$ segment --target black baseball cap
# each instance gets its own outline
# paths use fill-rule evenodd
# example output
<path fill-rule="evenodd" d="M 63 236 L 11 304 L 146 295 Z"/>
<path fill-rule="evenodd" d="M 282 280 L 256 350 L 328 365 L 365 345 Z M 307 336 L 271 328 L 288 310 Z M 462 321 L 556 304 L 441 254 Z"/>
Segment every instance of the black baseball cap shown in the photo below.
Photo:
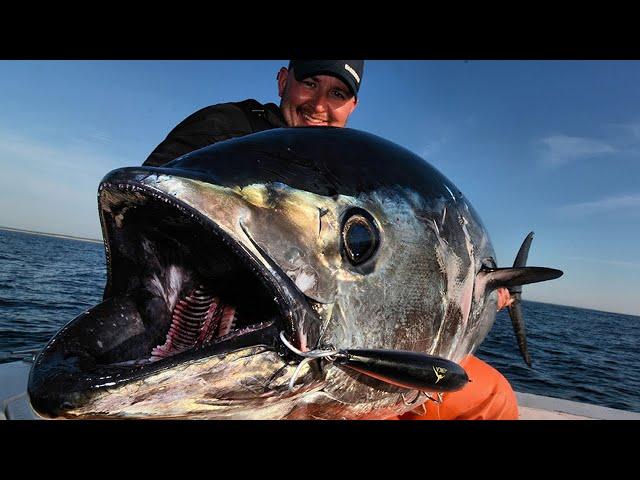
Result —
<path fill-rule="evenodd" d="M 289 64 L 289 69 L 293 68 L 296 80 L 300 81 L 314 75 L 328 75 L 333 76 L 343 81 L 349 88 L 355 97 L 357 95 L 363 74 L 364 64 L 364 60 L 291 60 Z"/>

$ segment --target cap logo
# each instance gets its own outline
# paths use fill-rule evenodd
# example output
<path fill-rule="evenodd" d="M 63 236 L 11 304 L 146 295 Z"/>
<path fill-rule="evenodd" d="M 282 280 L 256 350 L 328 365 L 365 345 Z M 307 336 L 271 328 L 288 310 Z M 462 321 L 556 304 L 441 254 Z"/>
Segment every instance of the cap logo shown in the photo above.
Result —
<path fill-rule="evenodd" d="M 359 85 L 360 81 L 360 78 L 358 74 L 356 72 L 349 64 L 345 64 L 344 67 L 356 80 L 358 83 Z"/>

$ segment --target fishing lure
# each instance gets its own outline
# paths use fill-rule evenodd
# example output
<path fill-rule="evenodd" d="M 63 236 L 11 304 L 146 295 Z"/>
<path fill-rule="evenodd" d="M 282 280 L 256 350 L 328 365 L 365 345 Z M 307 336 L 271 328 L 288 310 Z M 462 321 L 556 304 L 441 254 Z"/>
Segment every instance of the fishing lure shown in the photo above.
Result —
<path fill-rule="evenodd" d="M 315 350 L 303 352 L 294 347 L 281 331 L 280 338 L 286 347 L 303 358 L 290 380 L 289 387 L 292 391 L 299 372 L 306 363 L 316 359 L 322 358 L 346 368 L 393 385 L 413 390 L 437 392 L 448 392 L 460 390 L 468 383 L 469 379 L 464 369 L 456 363 L 449 360 L 417 352 L 393 350 L 367 349 Z"/>

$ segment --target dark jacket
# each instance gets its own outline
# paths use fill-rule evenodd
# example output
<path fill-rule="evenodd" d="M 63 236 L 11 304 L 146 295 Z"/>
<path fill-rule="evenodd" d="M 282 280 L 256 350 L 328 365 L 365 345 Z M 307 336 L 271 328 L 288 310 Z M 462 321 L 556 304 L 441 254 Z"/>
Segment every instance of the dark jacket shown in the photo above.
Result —
<path fill-rule="evenodd" d="M 224 140 L 274 128 L 287 126 L 278 106 L 272 103 L 264 105 L 252 99 L 240 102 L 226 103 L 206 107 L 192 114 L 175 127 L 168 135 L 165 140 L 156 147 L 143 164 L 147 166 L 160 166 L 184 154 Z"/>

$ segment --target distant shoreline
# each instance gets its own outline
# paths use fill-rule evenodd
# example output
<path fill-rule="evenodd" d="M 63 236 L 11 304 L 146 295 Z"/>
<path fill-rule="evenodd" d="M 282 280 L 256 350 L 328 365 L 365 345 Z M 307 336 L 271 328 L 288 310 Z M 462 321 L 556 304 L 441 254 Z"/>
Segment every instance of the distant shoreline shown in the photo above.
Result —
<path fill-rule="evenodd" d="M 11 231 L 13 232 L 24 233 L 43 236 L 58 238 L 74 240 L 93 243 L 97 243 L 102 244 L 102 240 L 88 238 L 82 237 L 77 237 L 66 235 L 51 233 L 42 232 L 20 229 L 9 227 L 0 226 L 0 230 Z"/>
<path fill-rule="evenodd" d="M 558 306 L 594 312 L 598 313 L 602 313 L 619 315 L 640 318 L 640 314 L 636 313 L 627 313 L 623 312 L 597 309 L 597 308 L 581 306 L 561 304 L 551 303 L 543 301 L 530 299 L 522 299 L 526 302 L 531 303 L 535 303 L 552 306 Z"/>

